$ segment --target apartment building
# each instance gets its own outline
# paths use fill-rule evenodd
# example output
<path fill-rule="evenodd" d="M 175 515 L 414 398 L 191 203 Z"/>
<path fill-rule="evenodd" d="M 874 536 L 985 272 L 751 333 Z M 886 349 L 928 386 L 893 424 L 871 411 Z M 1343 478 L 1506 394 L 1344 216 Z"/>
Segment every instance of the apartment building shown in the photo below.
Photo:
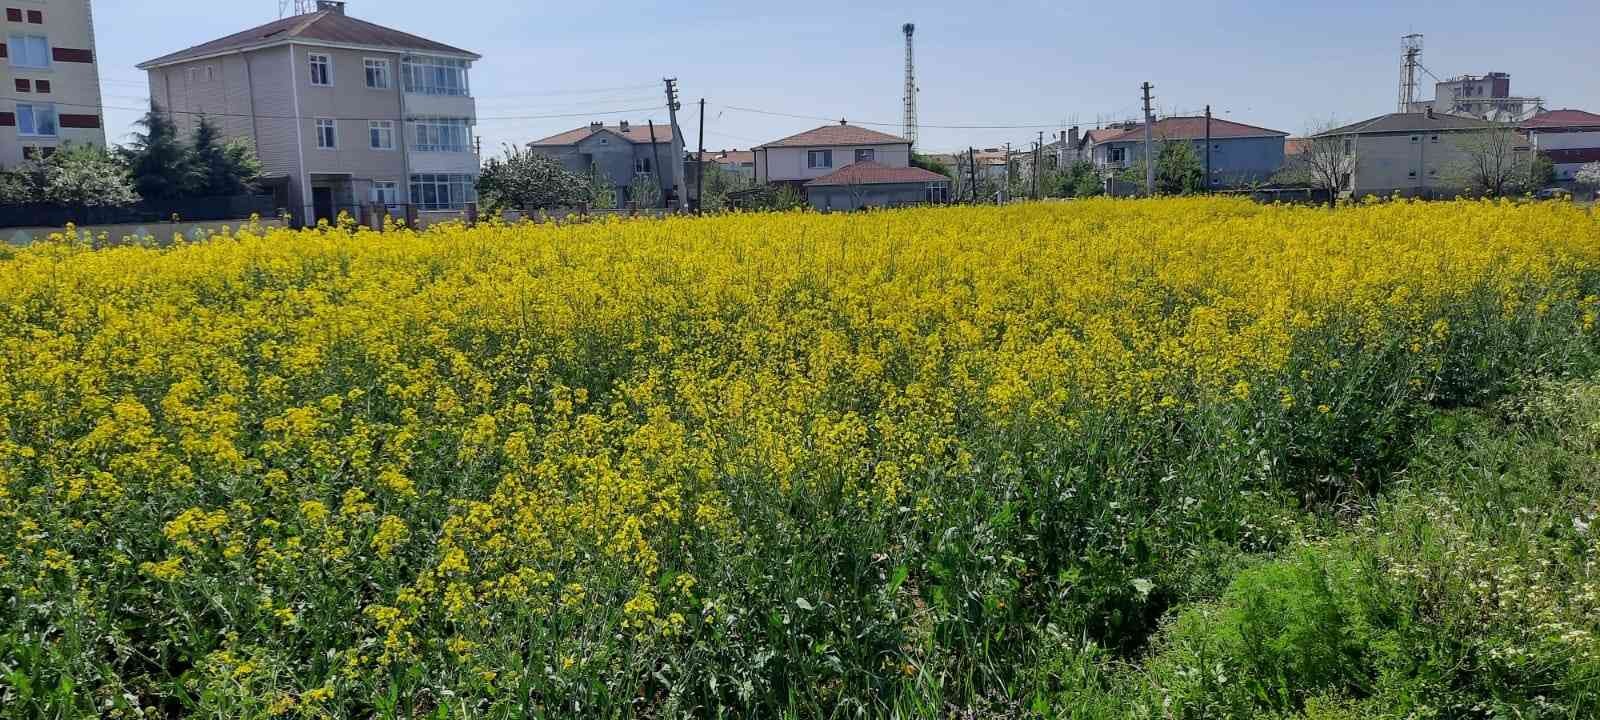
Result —
<path fill-rule="evenodd" d="M 600 174 L 612 186 L 618 207 L 638 200 L 629 195 L 635 179 L 642 177 L 659 188 L 662 204 L 668 204 L 678 183 L 675 160 L 683 150 L 682 139 L 675 134 L 670 123 L 654 125 L 622 121 L 615 126 L 596 121 L 588 125 L 528 143 L 527 147 L 531 152 L 557 159 L 568 170 L 579 175 Z"/>
<path fill-rule="evenodd" d="M 1386 114 L 1320 133 L 1313 138 L 1337 138 L 1342 141 L 1344 152 L 1353 158 L 1354 172 L 1346 180 L 1344 190 L 1355 197 L 1400 195 L 1426 198 L 1447 197 L 1463 191 L 1462 182 L 1456 169 L 1470 160 L 1474 140 L 1495 127 L 1492 123 L 1476 118 L 1427 110 L 1423 112 Z M 1512 151 L 1525 154 L 1529 149 L 1524 143 Z"/>
<path fill-rule="evenodd" d="M 6 98 L 0 101 L 0 167 L 12 167 L 31 157 L 49 156 L 66 144 L 105 146 L 91 4 L 88 0 L 0 0 L 5 20 L 0 35 L 0 89 Z"/>
<path fill-rule="evenodd" d="M 460 216 L 476 201 L 475 184 L 480 164 L 473 136 L 477 113 L 468 75 L 479 54 L 348 16 L 344 2 L 320 1 L 316 12 L 288 17 L 139 64 L 148 73 L 151 102 L 170 115 L 182 132 L 188 132 L 205 117 L 226 137 L 249 139 L 261 161 L 266 182 L 281 207 L 305 224 L 382 207 L 397 215 L 414 208 L 420 222 Z"/>

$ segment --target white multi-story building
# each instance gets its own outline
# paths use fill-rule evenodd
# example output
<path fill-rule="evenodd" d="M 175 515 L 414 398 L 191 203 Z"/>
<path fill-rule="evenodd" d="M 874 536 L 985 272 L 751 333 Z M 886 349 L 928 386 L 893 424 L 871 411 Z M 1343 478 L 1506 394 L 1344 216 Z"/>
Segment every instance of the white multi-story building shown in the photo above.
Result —
<path fill-rule="evenodd" d="M 4 15 L 3 29 L 0 33 L 0 88 L 6 99 L 0 100 L 0 167 L 15 166 L 28 158 L 47 156 L 66 144 L 105 146 L 92 14 L 89 0 L 0 0 Z"/>
<path fill-rule="evenodd" d="M 469 79 L 470 67 L 481 55 L 348 16 L 343 2 L 319 0 L 317 12 L 285 18 L 142 63 L 139 68 L 148 72 L 152 104 L 169 114 L 183 133 L 206 117 L 225 137 L 251 140 L 277 203 L 305 224 L 382 205 L 394 212 L 407 205 L 415 209 L 422 221 L 460 215 L 476 200 L 474 187 L 480 166 L 474 139 L 476 112 Z"/>

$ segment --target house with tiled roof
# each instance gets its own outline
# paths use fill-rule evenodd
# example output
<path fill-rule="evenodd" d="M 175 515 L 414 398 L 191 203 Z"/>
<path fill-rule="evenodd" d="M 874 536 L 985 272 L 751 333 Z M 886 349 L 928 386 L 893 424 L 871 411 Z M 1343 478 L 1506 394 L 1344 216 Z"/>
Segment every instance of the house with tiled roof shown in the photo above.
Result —
<path fill-rule="evenodd" d="M 816 209 L 826 211 L 850 211 L 873 207 L 896 207 L 925 204 L 943 204 L 949 202 L 951 179 L 938 173 L 915 167 L 889 167 L 870 160 L 850 164 L 829 174 L 807 182 L 804 186 L 808 202 Z"/>
<path fill-rule="evenodd" d="M 588 125 L 528 143 L 529 151 L 558 159 L 568 171 L 585 175 L 597 172 L 606 178 L 615 189 L 619 206 L 637 200 L 629 194 L 637 177 L 657 186 L 660 202 L 670 202 L 677 183 L 677 163 L 673 161 L 683 150 L 681 139 L 676 136 L 669 123 L 635 123 L 623 121 L 615 125 L 593 122 Z"/>
<path fill-rule="evenodd" d="M 1343 191 L 1356 197 L 1400 195 L 1422 197 L 1450 197 L 1464 190 L 1458 169 L 1466 165 L 1472 156 L 1474 141 L 1500 125 L 1472 117 L 1427 111 L 1385 114 L 1318 133 L 1311 140 L 1330 139 L 1340 141 L 1354 168 Z M 1528 147 L 1523 144 L 1512 152 L 1528 152 Z"/>
<path fill-rule="evenodd" d="M 1533 149 L 1551 160 L 1558 181 L 1566 183 L 1574 181 L 1576 172 L 1586 163 L 1600 162 L 1600 115 L 1576 109 L 1561 109 L 1543 112 L 1518 124 L 1519 129 L 1526 133 Z"/>
<path fill-rule="evenodd" d="M 790 183 L 797 186 L 832 173 L 845 166 L 859 162 L 872 162 L 883 166 L 904 168 L 910 166 L 911 144 L 909 140 L 882 132 L 848 124 L 844 119 L 836 124 L 827 125 L 769 142 L 754 148 L 756 180 L 762 183 Z"/>
<path fill-rule="evenodd" d="M 474 206 L 479 160 L 474 144 L 475 101 L 470 91 L 469 70 L 480 55 L 464 49 L 346 15 L 345 2 L 319 0 L 316 11 L 284 18 L 145 61 L 137 67 L 147 72 L 151 103 L 168 113 L 181 132 L 190 132 L 201 117 L 209 118 L 225 138 L 247 140 L 261 161 L 266 185 L 281 206 L 302 223 L 335 219 L 342 211 L 358 217 L 379 211 L 399 212 L 423 222 L 460 216 Z M 167 36 L 183 28 L 167 28 Z"/>
<path fill-rule="evenodd" d="M 1284 165 L 1286 132 L 1223 119 L 1198 116 L 1174 116 L 1159 119 L 1151 126 L 1153 143 L 1187 142 L 1192 145 L 1196 156 L 1205 164 L 1209 153 L 1212 187 L 1226 187 L 1266 181 Z M 1079 156 L 1091 162 L 1105 173 L 1117 172 L 1139 165 L 1144 155 L 1144 123 L 1127 123 L 1088 132 L 1081 141 Z"/>

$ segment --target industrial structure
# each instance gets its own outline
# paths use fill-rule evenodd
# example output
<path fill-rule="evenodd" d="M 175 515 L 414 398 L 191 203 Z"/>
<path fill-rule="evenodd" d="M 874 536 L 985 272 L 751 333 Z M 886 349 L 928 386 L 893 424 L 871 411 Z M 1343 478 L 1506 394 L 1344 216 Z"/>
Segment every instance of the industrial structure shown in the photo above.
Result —
<path fill-rule="evenodd" d="M 1397 111 L 1401 113 L 1408 112 L 1411 107 L 1417 100 L 1417 72 L 1421 66 L 1418 59 L 1422 51 L 1422 34 L 1413 33 L 1402 37 L 1402 63 Z"/>
<path fill-rule="evenodd" d="M 916 98 L 918 91 L 915 80 L 913 38 L 915 27 L 913 23 L 905 23 L 902 28 L 905 38 L 905 73 L 903 135 L 915 147 L 917 141 L 918 127 L 916 104 Z"/>

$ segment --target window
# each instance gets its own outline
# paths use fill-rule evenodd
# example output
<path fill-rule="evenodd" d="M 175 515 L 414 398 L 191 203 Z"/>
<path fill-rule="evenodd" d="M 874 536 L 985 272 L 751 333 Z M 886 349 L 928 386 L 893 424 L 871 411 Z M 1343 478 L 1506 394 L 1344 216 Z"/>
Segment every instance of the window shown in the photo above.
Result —
<path fill-rule="evenodd" d="M 807 166 L 812 169 L 821 168 L 832 168 L 832 161 L 831 150 L 812 150 L 807 152 Z"/>
<path fill-rule="evenodd" d="M 213 64 L 203 66 L 192 66 L 187 69 L 188 80 L 192 84 L 202 82 L 210 82 L 214 80 L 216 68 Z"/>
<path fill-rule="evenodd" d="M 369 121 L 369 127 L 370 145 L 371 149 L 388 150 L 394 149 L 394 126 L 393 121 Z"/>
<path fill-rule="evenodd" d="M 41 159 L 47 159 L 56 154 L 57 148 L 53 146 L 23 146 L 22 151 L 24 160 Z"/>
<path fill-rule="evenodd" d="M 370 190 L 369 198 L 372 203 L 390 206 L 399 204 L 398 183 L 393 181 L 374 181 Z"/>
<path fill-rule="evenodd" d="M 927 198 L 929 203 L 936 204 L 942 204 L 948 202 L 948 186 L 942 182 L 935 182 L 927 184 Z"/>
<path fill-rule="evenodd" d="M 18 133 L 23 136 L 54 137 L 58 135 L 58 124 L 56 108 L 52 105 L 19 103 L 16 107 Z"/>
<path fill-rule="evenodd" d="M 854 155 L 854 162 L 875 162 L 875 149 L 856 149 Z"/>
<path fill-rule="evenodd" d="M 1345 137 L 1343 143 L 1343 153 L 1347 155 L 1355 153 L 1355 141 L 1353 137 Z"/>
<path fill-rule="evenodd" d="M 32 85 L 30 80 L 22 78 L 14 79 L 15 90 L 20 93 L 26 93 L 31 91 Z"/>
<path fill-rule="evenodd" d="M 325 54 L 312 53 L 308 55 L 310 71 L 310 81 L 313 86 L 333 86 L 331 67 L 332 63 L 330 56 Z"/>
<path fill-rule="evenodd" d="M 317 119 L 315 122 L 317 147 L 320 149 L 337 149 L 337 134 L 336 121 L 331 119 Z"/>
<path fill-rule="evenodd" d="M 1414 143 L 1420 142 L 1420 136 L 1414 135 L 1410 137 L 1410 141 Z"/>
<path fill-rule="evenodd" d="M 420 94 L 465 96 L 469 94 L 467 70 L 470 65 L 468 60 L 427 56 L 403 58 L 401 66 L 403 87 L 406 92 Z"/>
<path fill-rule="evenodd" d="M 411 199 L 421 210 L 459 210 L 464 208 L 466 203 L 475 201 L 474 176 L 465 174 L 417 174 L 410 177 Z"/>
<path fill-rule="evenodd" d="M 38 93 L 47 94 L 51 92 L 51 80 L 34 80 L 34 91 Z"/>
<path fill-rule="evenodd" d="M 27 10 L 27 22 L 31 24 L 43 24 L 44 20 L 43 19 L 42 11 L 38 10 Z"/>
<path fill-rule="evenodd" d="M 1408 177 L 1413 178 L 1417 177 L 1417 172 L 1418 171 L 1412 170 L 1408 172 Z"/>
<path fill-rule="evenodd" d="M 648 174 L 652 172 L 651 157 L 641 157 L 635 159 L 635 174 Z"/>
<path fill-rule="evenodd" d="M 33 35 L 13 34 L 8 36 L 8 53 L 10 57 L 10 64 L 15 67 L 40 68 L 49 68 L 51 64 L 51 54 L 47 38 L 42 35 Z"/>
<path fill-rule="evenodd" d="M 1120 164 L 1126 161 L 1126 148 L 1118 147 L 1108 148 L 1107 155 L 1108 161 L 1111 163 Z"/>
<path fill-rule="evenodd" d="M 1432 135 L 1430 139 L 1432 143 L 1437 143 L 1441 140 L 1440 139 L 1438 135 Z"/>
<path fill-rule="evenodd" d="M 470 141 L 470 127 L 466 118 L 418 118 L 412 122 L 414 138 L 414 149 L 418 151 L 453 152 L 468 152 Z"/>
<path fill-rule="evenodd" d="M 390 64 L 388 60 L 376 59 L 364 59 L 366 86 L 373 89 L 387 89 L 391 87 L 390 74 Z"/>

